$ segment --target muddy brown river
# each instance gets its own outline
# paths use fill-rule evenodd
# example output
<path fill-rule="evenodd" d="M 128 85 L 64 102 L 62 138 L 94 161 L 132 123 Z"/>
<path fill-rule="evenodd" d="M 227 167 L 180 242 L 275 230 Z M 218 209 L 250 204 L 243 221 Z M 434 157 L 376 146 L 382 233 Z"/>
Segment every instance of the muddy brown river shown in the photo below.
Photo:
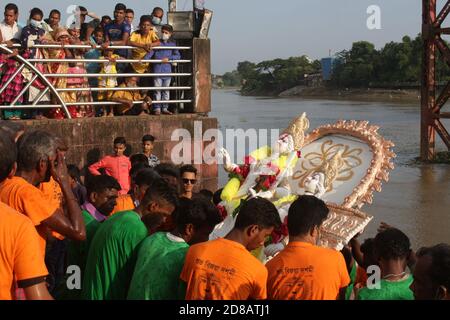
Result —
<path fill-rule="evenodd" d="M 287 127 L 291 119 L 302 112 L 306 112 L 310 121 L 310 130 L 321 125 L 335 122 L 340 119 L 349 120 L 366 120 L 381 127 L 379 133 L 395 143 L 394 151 L 397 155 L 395 162 L 395 169 L 391 172 L 389 182 L 383 184 L 382 192 L 374 194 L 373 204 L 364 206 L 362 210 L 375 216 L 360 239 L 373 237 L 380 222 L 384 221 L 403 230 L 410 238 L 415 249 L 441 242 L 450 243 L 450 165 L 419 165 L 414 163 L 414 158 L 419 155 L 420 129 L 420 104 L 394 104 L 374 102 L 335 101 L 325 100 L 275 99 L 244 97 L 231 90 L 213 90 L 213 111 L 210 115 L 219 119 L 219 126 L 223 133 L 228 129 L 283 129 Z M 227 174 L 219 167 L 219 185 L 223 186 L 227 180 Z M 444 143 L 437 141 L 438 150 L 445 150 Z M 448 121 L 445 126 L 450 127 Z"/>

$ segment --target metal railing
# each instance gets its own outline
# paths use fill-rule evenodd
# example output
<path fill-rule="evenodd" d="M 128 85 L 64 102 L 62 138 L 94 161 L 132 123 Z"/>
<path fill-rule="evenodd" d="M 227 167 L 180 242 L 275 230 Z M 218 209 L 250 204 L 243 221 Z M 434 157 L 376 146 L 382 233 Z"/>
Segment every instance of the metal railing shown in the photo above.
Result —
<path fill-rule="evenodd" d="M 32 74 L 30 80 L 24 80 L 23 87 L 18 95 L 7 105 L 0 105 L 0 109 L 18 110 L 25 109 L 44 109 L 61 108 L 67 118 L 72 118 L 67 106 L 108 106 L 121 105 L 121 103 L 112 101 L 66 102 L 62 93 L 77 92 L 88 93 L 126 91 L 146 91 L 150 92 L 165 91 L 175 92 L 176 96 L 181 98 L 164 101 L 157 101 L 153 100 L 153 104 L 176 104 L 180 105 L 192 103 L 194 99 L 184 99 L 185 96 L 192 96 L 193 85 L 180 85 L 178 80 L 193 76 L 191 67 L 187 68 L 189 72 L 178 72 L 178 64 L 191 64 L 193 60 L 187 59 L 173 60 L 168 62 L 175 66 L 175 72 L 169 73 L 117 73 L 113 74 L 101 73 L 85 73 L 81 74 L 65 73 L 46 73 L 37 68 L 35 64 L 69 63 L 86 64 L 101 64 L 110 62 L 110 60 L 104 59 L 25 59 L 20 54 L 10 59 L 15 59 L 19 64 L 16 70 L 0 88 L 1 95 L 20 74 L 26 71 Z M 100 87 L 59 88 L 53 84 L 56 79 L 85 78 L 87 83 L 88 78 L 113 78 L 136 77 L 140 78 L 171 77 L 175 79 L 173 85 L 169 87 Z M 54 49 L 86 49 L 91 50 L 95 49 L 102 50 L 102 46 L 80 45 L 69 45 L 42 44 L 29 47 L 41 50 Z M 36 81 L 40 81 L 44 87 L 33 100 L 23 104 L 18 104 L 19 100 L 24 97 Z M 135 63 L 156 64 L 164 61 L 155 59 L 142 59 L 138 60 L 132 59 L 119 59 L 114 61 L 116 64 Z M 12 54 L 14 49 L 22 49 L 18 43 L 9 48 L 4 45 L 0 45 L 0 53 Z M 177 46 L 175 47 L 154 47 L 153 50 L 192 50 L 191 46 Z M 121 49 L 133 50 L 137 48 L 130 46 L 111 46 L 107 48 L 116 50 Z M 142 104 L 144 101 L 133 101 L 133 104 Z M 48 101 L 43 101 L 45 96 Z M 193 83 L 188 79 L 187 83 Z"/>

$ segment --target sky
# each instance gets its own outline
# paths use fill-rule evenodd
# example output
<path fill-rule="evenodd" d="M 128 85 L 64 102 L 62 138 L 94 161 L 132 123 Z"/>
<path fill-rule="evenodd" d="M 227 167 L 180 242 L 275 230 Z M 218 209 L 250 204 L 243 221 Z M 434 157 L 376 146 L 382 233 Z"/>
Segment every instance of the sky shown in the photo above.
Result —
<path fill-rule="evenodd" d="M 350 49 L 353 42 L 364 40 L 372 42 L 378 48 L 391 41 L 400 41 L 405 34 L 414 37 L 421 31 L 422 0 L 250 0 L 206 0 L 206 7 L 214 12 L 209 36 L 212 48 L 212 74 L 222 74 L 236 68 L 238 62 L 246 60 L 256 62 L 278 58 L 306 55 L 313 59 L 320 59 L 345 49 Z M 45 17 L 54 6 L 63 13 L 63 22 L 68 16 L 66 9 L 71 5 L 82 5 L 100 15 L 112 15 L 115 4 L 120 1 L 100 0 L 41 0 L 37 2 L 26 0 L 15 1 L 18 6 L 21 14 L 19 21 L 25 21 L 31 8 L 36 5 L 44 11 Z M 126 5 L 135 10 L 137 16 L 150 13 L 154 6 L 168 7 L 168 0 L 122 0 Z M 381 29 L 368 30 L 367 21 L 371 15 L 366 12 L 370 5 L 377 5 L 380 9 Z M 192 0 L 178 0 L 178 11 L 192 10 Z"/>

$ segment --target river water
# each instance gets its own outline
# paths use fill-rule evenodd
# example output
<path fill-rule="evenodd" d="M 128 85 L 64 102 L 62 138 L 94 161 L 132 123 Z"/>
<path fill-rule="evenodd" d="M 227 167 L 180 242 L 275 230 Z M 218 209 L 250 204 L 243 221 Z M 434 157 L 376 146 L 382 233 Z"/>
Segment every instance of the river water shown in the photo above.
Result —
<path fill-rule="evenodd" d="M 213 110 L 209 116 L 218 118 L 219 127 L 224 135 L 226 129 L 285 129 L 293 118 L 305 111 L 310 121 L 310 130 L 327 123 L 335 123 L 338 119 L 351 120 L 366 120 L 381 127 L 378 133 L 395 143 L 394 151 L 397 155 L 395 162 L 395 168 L 390 174 L 389 182 L 385 182 L 381 193 L 374 193 L 373 205 L 365 205 L 361 210 L 375 217 L 361 236 L 361 240 L 374 236 L 381 220 L 401 229 L 410 237 L 414 249 L 442 242 L 450 243 L 450 165 L 421 165 L 413 164 L 413 159 L 419 155 L 420 129 L 420 108 L 418 104 L 395 104 L 371 102 L 291 99 L 281 99 L 246 97 L 241 96 L 234 90 L 214 90 L 212 100 Z M 227 180 L 227 176 L 223 169 L 219 167 L 219 185 L 223 186 Z M 443 144 L 438 142 L 438 148 L 444 150 Z"/>

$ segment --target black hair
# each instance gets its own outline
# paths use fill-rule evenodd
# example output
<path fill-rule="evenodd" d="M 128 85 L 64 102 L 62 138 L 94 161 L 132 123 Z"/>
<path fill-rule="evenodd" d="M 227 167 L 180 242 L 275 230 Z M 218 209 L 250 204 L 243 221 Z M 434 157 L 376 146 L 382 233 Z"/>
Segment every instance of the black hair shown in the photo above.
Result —
<path fill-rule="evenodd" d="M 158 202 L 162 200 L 171 204 L 175 207 L 179 206 L 178 205 L 178 197 L 177 193 L 164 179 L 160 178 L 156 178 L 151 181 L 142 201 L 143 206 L 147 206 L 152 201 Z M 143 172 L 143 171 L 138 174 L 137 180 Z"/>
<path fill-rule="evenodd" d="M 212 202 L 214 194 L 212 191 L 205 189 L 203 189 L 199 191 L 199 195 L 201 196 L 207 200 L 211 202 Z"/>
<path fill-rule="evenodd" d="M 147 134 L 149 135 L 144 135 L 142 138 L 142 143 L 144 143 L 148 141 L 154 143 L 155 141 L 155 137 L 153 135 Z"/>
<path fill-rule="evenodd" d="M 132 13 L 134 16 L 134 10 L 130 8 L 129 8 L 125 10 L 125 13 Z"/>
<path fill-rule="evenodd" d="M 410 251 L 410 241 L 408 237 L 403 232 L 398 229 L 394 228 L 389 228 L 377 234 L 374 240 L 374 252 L 377 259 L 381 258 L 386 260 L 405 259 L 409 257 Z"/>
<path fill-rule="evenodd" d="M 368 238 L 361 244 L 360 249 L 364 256 L 372 256 L 374 252 L 374 239 L 372 238 Z"/>
<path fill-rule="evenodd" d="M 273 227 L 278 228 L 282 223 L 277 209 L 276 208 L 273 203 L 266 199 L 262 198 L 253 198 L 243 204 L 237 216 L 235 224 L 235 228 L 239 230 L 243 230 L 248 227 L 252 225 L 256 225 L 260 227 L 265 229 Z"/>
<path fill-rule="evenodd" d="M 59 10 L 55 9 L 54 9 L 50 11 L 49 16 L 50 17 L 54 14 L 58 14 L 61 18 L 61 12 Z"/>
<path fill-rule="evenodd" d="M 161 30 L 165 30 L 171 32 L 169 33 L 173 33 L 173 27 L 171 25 L 167 24 L 165 26 L 164 24 L 161 28 Z"/>
<path fill-rule="evenodd" d="M 154 14 L 159 11 L 164 12 L 164 10 L 160 7 L 154 7 L 153 12 L 152 10 L 152 14 Z"/>
<path fill-rule="evenodd" d="M 314 196 L 304 195 L 294 201 L 290 207 L 288 213 L 288 230 L 290 236 L 300 236 L 308 233 L 315 227 L 320 227 L 323 222 L 327 217 L 329 213 L 329 209 L 323 201 Z"/>
<path fill-rule="evenodd" d="M 206 226 L 213 227 L 222 221 L 222 219 L 218 210 L 211 202 L 201 198 L 193 199 L 192 200 L 184 198 L 179 199 L 179 205 L 176 210 L 174 214 L 175 226 L 181 231 L 185 229 L 186 225 L 191 224 L 197 229 Z"/>
<path fill-rule="evenodd" d="M 140 20 L 139 25 L 141 25 L 145 22 L 149 22 L 152 26 L 153 25 L 151 16 L 149 15 L 144 15 L 140 17 Z"/>
<path fill-rule="evenodd" d="M 165 175 L 170 176 L 175 178 L 178 179 L 180 178 L 180 174 L 179 169 L 175 166 L 171 164 L 167 163 L 161 163 L 155 167 L 156 172 L 158 172 L 160 176 Z"/>
<path fill-rule="evenodd" d="M 11 10 L 13 10 L 15 14 L 18 14 L 18 10 L 19 12 L 17 5 L 12 3 L 10 3 L 6 5 L 5 8 L 5 12 Z"/>
<path fill-rule="evenodd" d="M 101 21 L 108 20 L 112 20 L 112 18 L 108 15 L 104 15 L 103 17 L 102 15 Z"/>
<path fill-rule="evenodd" d="M 213 203 L 217 206 L 221 201 L 222 203 L 221 195 L 223 191 L 223 188 L 222 188 L 218 190 L 214 193 L 213 198 Z"/>
<path fill-rule="evenodd" d="M 87 189 L 87 194 L 89 198 L 93 192 L 99 193 L 103 192 L 106 190 L 111 189 L 115 189 L 119 191 L 121 190 L 121 187 L 117 180 L 114 177 L 106 175 L 101 175 L 97 176 L 94 176 L 89 179 L 89 182 L 86 187 Z"/>
<path fill-rule="evenodd" d="M 132 167 L 137 164 L 140 163 L 147 164 L 148 166 L 148 157 L 146 155 L 142 154 L 135 154 L 130 157 L 130 160 Z"/>
<path fill-rule="evenodd" d="M 116 138 L 115 138 L 113 143 L 114 145 L 119 144 L 127 145 L 126 144 L 126 139 L 123 137 L 118 137 Z"/>
<path fill-rule="evenodd" d="M 80 12 L 84 12 L 88 11 L 86 7 L 82 6 L 79 6 L 79 8 Z"/>
<path fill-rule="evenodd" d="M 195 174 L 196 176 L 197 174 L 197 170 L 194 166 L 190 165 L 185 165 L 180 168 L 180 176 L 181 176 L 186 172 L 190 172 Z"/>
<path fill-rule="evenodd" d="M 145 186 L 143 185 L 149 186 L 156 180 L 162 179 L 161 178 L 158 173 L 154 170 L 150 168 L 146 168 L 138 171 L 135 176 L 134 181 L 137 186 Z"/>
<path fill-rule="evenodd" d="M 67 166 L 67 170 L 70 177 L 79 183 L 81 183 L 81 174 L 80 170 L 76 165 L 70 164 L 68 165 Z"/>
<path fill-rule="evenodd" d="M 44 16 L 43 11 L 41 9 L 37 8 L 33 8 L 30 12 L 30 19 L 31 19 L 36 15 L 40 15 L 42 19 Z"/>
<path fill-rule="evenodd" d="M 148 163 L 142 163 L 140 162 L 133 165 L 132 166 L 130 170 L 130 176 L 132 181 L 134 182 L 137 174 L 142 170 L 147 169 L 151 169 L 151 168 Z"/>
<path fill-rule="evenodd" d="M 17 151 L 16 146 L 14 142 L 7 132 L 0 128 L 0 154 L 2 155 L 0 158 L 0 183 L 4 181 L 8 176 L 10 174 L 17 159 Z"/>
<path fill-rule="evenodd" d="M 429 275 L 432 281 L 435 286 L 443 286 L 449 290 L 450 288 L 450 245 L 443 243 L 427 248 L 421 248 L 417 253 L 417 257 L 427 256 L 431 257 L 431 265 L 429 270 Z"/>
<path fill-rule="evenodd" d="M 126 5 L 122 3 L 118 3 L 118 5 L 117 3 L 114 10 L 117 11 L 126 11 L 127 9 Z"/>
<path fill-rule="evenodd" d="M 104 28 L 100 27 L 102 26 L 98 26 L 94 29 L 93 34 L 94 34 L 98 32 L 100 32 L 104 34 Z"/>

